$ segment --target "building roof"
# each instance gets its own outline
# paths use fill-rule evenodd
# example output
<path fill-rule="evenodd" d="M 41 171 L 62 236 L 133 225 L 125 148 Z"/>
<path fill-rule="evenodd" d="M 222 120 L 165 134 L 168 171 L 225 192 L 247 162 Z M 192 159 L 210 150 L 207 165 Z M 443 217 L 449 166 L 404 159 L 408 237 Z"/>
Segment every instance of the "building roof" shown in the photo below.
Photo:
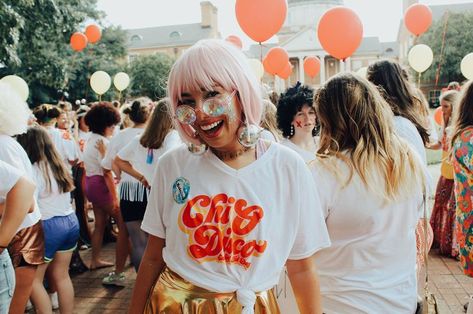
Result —
<path fill-rule="evenodd" d="M 452 3 L 454 4 L 438 5 L 429 5 L 430 9 L 431 9 L 432 13 L 433 20 L 437 20 L 442 18 L 445 12 L 450 11 L 448 12 L 457 13 L 463 13 L 467 11 L 473 11 L 473 3 Z"/>
<path fill-rule="evenodd" d="M 207 27 L 202 27 L 200 23 L 195 23 L 193 24 L 187 24 L 163 26 L 137 29 L 131 29 L 127 30 L 128 48 L 133 49 L 172 46 L 191 45 L 201 39 L 210 37 L 211 28 Z"/>

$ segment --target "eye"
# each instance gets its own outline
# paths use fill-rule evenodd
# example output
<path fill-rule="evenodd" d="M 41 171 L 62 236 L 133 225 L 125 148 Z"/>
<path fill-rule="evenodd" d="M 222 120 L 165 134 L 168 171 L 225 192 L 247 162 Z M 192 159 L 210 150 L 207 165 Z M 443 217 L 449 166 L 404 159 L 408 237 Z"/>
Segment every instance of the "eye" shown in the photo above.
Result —
<path fill-rule="evenodd" d="M 183 99 L 178 101 L 178 105 L 182 105 L 195 106 L 195 101 L 192 99 Z"/>
<path fill-rule="evenodd" d="M 206 98 L 212 98 L 218 96 L 220 93 L 217 91 L 209 91 L 208 93 L 207 91 Z"/>

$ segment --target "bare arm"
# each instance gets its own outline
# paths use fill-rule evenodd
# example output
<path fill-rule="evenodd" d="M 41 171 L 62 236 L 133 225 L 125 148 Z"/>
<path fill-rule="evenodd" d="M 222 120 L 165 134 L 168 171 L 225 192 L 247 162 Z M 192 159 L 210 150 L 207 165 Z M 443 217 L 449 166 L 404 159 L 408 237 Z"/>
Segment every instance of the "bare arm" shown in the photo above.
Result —
<path fill-rule="evenodd" d="M 120 158 L 121 157 L 116 156 L 114 160 L 114 164 L 116 164 L 120 169 L 121 170 L 127 173 L 133 177 L 141 182 L 144 186 L 148 187 L 150 185 L 144 177 L 144 175 L 139 172 L 132 166 L 130 162 L 127 161 Z"/>
<path fill-rule="evenodd" d="M 434 150 L 437 150 L 442 148 L 442 145 L 440 141 L 439 142 L 433 143 L 428 143 L 426 146 L 426 148 Z"/>
<path fill-rule="evenodd" d="M 34 205 L 33 196 L 35 189 L 35 185 L 24 177 L 21 177 L 17 183 L 12 188 L 7 195 L 2 216 L 0 223 L 0 246 L 6 247 L 14 236 L 29 210 Z"/>
<path fill-rule="evenodd" d="M 144 253 L 139 269 L 136 280 L 128 313 L 133 314 L 143 313 L 144 308 L 146 304 L 148 296 L 153 285 L 162 271 L 165 265 L 162 256 L 162 251 L 165 245 L 165 240 L 151 235 L 149 235 L 147 246 Z"/>
<path fill-rule="evenodd" d="M 111 170 L 105 169 L 103 167 L 104 174 L 104 178 L 106 185 L 108 189 L 112 195 L 114 211 L 118 211 L 119 210 L 119 206 L 117 193 Z"/>
<path fill-rule="evenodd" d="M 313 257 L 299 260 L 288 260 L 286 264 L 289 278 L 295 295 L 299 310 L 301 314 L 322 314 L 322 309 L 321 296 L 320 292 L 319 281 Z"/>

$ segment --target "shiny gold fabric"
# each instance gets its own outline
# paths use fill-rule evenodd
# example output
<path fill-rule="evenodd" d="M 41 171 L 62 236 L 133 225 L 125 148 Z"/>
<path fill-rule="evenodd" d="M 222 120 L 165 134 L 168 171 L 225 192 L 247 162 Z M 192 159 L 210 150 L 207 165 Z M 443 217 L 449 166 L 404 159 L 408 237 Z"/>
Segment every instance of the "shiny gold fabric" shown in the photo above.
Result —
<path fill-rule="evenodd" d="M 41 220 L 34 225 L 20 230 L 13 238 L 8 246 L 8 250 L 12 260 L 12 263 L 15 268 L 23 266 L 36 265 L 44 264 L 44 238 Z"/>
<path fill-rule="evenodd" d="M 236 293 L 223 293 L 213 292 L 194 285 L 188 282 L 167 267 L 160 276 L 157 282 L 151 292 L 145 307 L 144 313 L 149 314 L 153 313 L 166 314 L 182 313 L 189 314 L 226 314 L 241 313 L 243 307 L 237 302 Z M 272 289 L 266 291 L 256 293 L 257 298 L 255 306 L 255 314 L 278 314 L 280 313 L 276 298 Z"/>

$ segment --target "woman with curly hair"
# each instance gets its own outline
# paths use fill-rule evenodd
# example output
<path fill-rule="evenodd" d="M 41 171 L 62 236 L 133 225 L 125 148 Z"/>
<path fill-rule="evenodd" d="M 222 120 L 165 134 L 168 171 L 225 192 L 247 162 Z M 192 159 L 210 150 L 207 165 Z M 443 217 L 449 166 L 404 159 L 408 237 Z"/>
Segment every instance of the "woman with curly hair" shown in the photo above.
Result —
<path fill-rule="evenodd" d="M 95 218 L 95 227 L 92 236 L 92 259 L 90 265 L 90 269 L 113 266 L 113 264 L 100 259 L 100 254 L 106 222 L 109 215 L 115 218 L 118 223 L 120 218 L 117 194 L 111 171 L 103 168 L 101 163 L 106 152 L 101 149 L 102 143 L 106 146 L 114 131 L 115 127 L 120 121 L 120 117 L 119 113 L 110 102 L 100 102 L 93 105 L 84 118 L 86 123 L 89 127 L 91 133 L 87 141 L 83 155 L 83 160 L 86 174 L 85 181 L 85 195 L 92 204 Z M 127 250 L 127 243 L 125 238 L 125 241 L 117 241 L 117 247 Z"/>
<path fill-rule="evenodd" d="M 315 137 L 317 133 L 316 122 L 317 122 L 315 110 L 313 106 L 313 89 L 298 82 L 294 86 L 289 88 L 280 96 L 277 108 L 277 120 L 278 126 L 281 131 L 284 138 L 281 143 L 297 152 L 307 163 L 314 159 L 317 148 L 317 141 Z"/>

